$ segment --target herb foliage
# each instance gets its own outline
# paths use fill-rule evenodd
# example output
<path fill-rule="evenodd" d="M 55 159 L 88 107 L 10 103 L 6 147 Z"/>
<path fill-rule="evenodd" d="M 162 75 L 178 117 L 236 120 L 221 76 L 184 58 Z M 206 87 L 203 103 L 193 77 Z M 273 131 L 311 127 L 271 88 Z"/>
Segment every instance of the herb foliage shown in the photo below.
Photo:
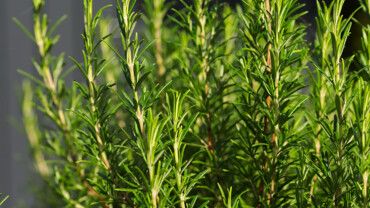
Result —
<path fill-rule="evenodd" d="M 93 0 L 82 0 L 84 16 L 82 60 L 54 53 L 53 48 L 60 38 L 54 31 L 65 17 L 51 24 L 45 11 L 46 0 L 33 0 L 33 30 L 29 31 L 19 21 L 15 21 L 34 43 L 38 50 L 38 55 L 33 61 L 35 73 L 20 71 L 25 77 L 22 109 L 25 128 L 33 154 L 36 169 L 66 207 L 229 207 L 369 207 L 370 135 L 370 26 L 363 25 L 361 50 L 349 57 L 343 56 L 353 23 L 360 23 L 351 16 L 344 19 L 342 12 L 345 0 L 317 1 L 316 38 L 312 44 L 306 40 L 307 26 L 300 20 L 306 13 L 299 0 L 244 0 L 236 9 L 218 1 L 205 0 L 181 1 L 182 9 L 171 9 L 171 4 L 163 0 L 145 0 L 143 13 L 138 10 L 136 0 L 117 0 L 95 11 Z M 81 76 L 81 81 L 67 82 L 71 70 L 66 67 L 67 63 L 73 63 Z M 360 8 L 370 16 L 370 2 L 363 0 Z M 115 17 L 105 16 L 106 10 L 115 10 Z M 146 25 L 144 29 L 137 26 L 142 23 Z"/>

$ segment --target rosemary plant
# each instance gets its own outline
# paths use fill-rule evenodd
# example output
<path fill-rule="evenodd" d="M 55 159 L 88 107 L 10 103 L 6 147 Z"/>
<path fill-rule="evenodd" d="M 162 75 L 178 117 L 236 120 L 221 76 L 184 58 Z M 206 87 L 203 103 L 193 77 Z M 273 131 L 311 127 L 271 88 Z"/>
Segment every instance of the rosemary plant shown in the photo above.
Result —
<path fill-rule="evenodd" d="M 370 134 L 369 130 L 370 128 L 369 124 L 370 118 L 370 91 L 368 80 L 370 73 L 369 69 L 370 63 L 370 53 L 369 49 L 370 39 L 369 40 L 370 32 L 370 27 L 365 25 L 362 32 L 362 48 L 358 55 L 359 62 L 362 67 L 358 76 L 355 77 L 355 84 L 352 90 L 356 92 L 356 96 L 353 102 L 353 125 L 356 130 L 354 136 L 358 139 L 355 151 L 356 159 L 356 175 L 357 173 L 356 188 L 357 192 L 355 193 L 358 197 L 355 204 L 364 207 L 369 205 L 368 181 L 369 173 L 369 150 Z M 362 5 L 365 12 L 370 15 L 370 1 L 361 1 Z"/>
<path fill-rule="evenodd" d="M 227 145 L 231 138 L 227 136 L 231 129 L 232 122 L 230 120 L 232 113 L 232 107 L 228 101 L 232 85 L 231 81 L 232 75 L 229 63 L 232 62 L 232 58 L 224 55 L 233 48 L 225 38 L 231 39 L 234 33 L 231 31 L 234 21 L 231 16 L 228 20 L 226 15 L 222 15 L 218 22 L 216 19 L 217 15 L 222 14 L 227 7 L 221 4 L 214 6 L 212 2 L 208 0 L 197 0 L 191 5 L 183 1 L 184 9 L 180 11 L 175 10 L 175 16 L 171 18 L 180 26 L 179 30 L 183 32 L 183 36 L 180 43 L 184 49 L 181 53 L 179 58 L 183 75 L 179 76 L 184 79 L 182 88 L 189 89 L 192 98 L 195 113 L 200 113 L 193 130 L 198 137 L 198 141 L 193 141 L 202 146 L 201 152 L 197 160 L 201 169 L 207 167 L 211 170 L 206 176 L 206 180 L 212 183 L 208 186 L 204 187 L 204 192 L 212 197 L 211 206 L 218 206 L 221 202 L 221 195 L 219 191 L 218 184 L 229 183 L 231 179 L 227 180 L 224 167 L 227 163 L 228 159 L 227 152 L 229 149 Z M 227 27 L 225 24 L 232 23 Z"/>
<path fill-rule="evenodd" d="M 314 204 L 318 203 L 339 206 L 349 206 L 349 199 L 352 197 L 351 192 L 353 172 L 350 168 L 352 149 L 355 145 L 355 141 L 352 129 L 351 117 L 349 112 L 354 96 L 349 89 L 351 81 L 348 71 L 351 62 L 353 58 L 343 59 L 342 55 L 349 33 L 351 25 L 350 19 L 344 19 L 341 14 L 344 2 L 345 1 L 335 1 L 328 5 L 324 3 L 318 3 L 319 15 L 317 19 L 320 27 L 317 35 L 319 42 L 318 48 L 321 52 L 319 61 L 321 65 L 316 65 L 319 76 L 318 84 L 326 87 L 316 87 L 321 90 L 314 96 L 318 96 L 316 115 L 315 122 L 320 125 L 315 128 L 322 132 L 322 134 L 317 134 L 316 151 L 312 167 L 317 176 L 313 181 L 310 194 Z M 327 198 L 317 197 L 321 194 L 332 196 Z"/>
<path fill-rule="evenodd" d="M 245 1 L 244 6 L 246 10 L 241 17 L 244 24 L 243 34 L 246 53 L 240 62 L 242 71 L 238 72 L 241 82 L 241 105 L 236 107 L 241 119 L 238 140 L 236 144 L 241 150 L 238 159 L 240 176 L 247 176 L 243 181 L 246 193 L 255 206 L 270 207 L 293 206 L 295 202 L 288 195 L 294 195 L 294 187 L 297 176 L 294 172 L 297 145 L 302 138 L 300 131 L 297 127 L 300 121 L 296 115 L 296 111 L 300 109 L 302 105 L 307 98 L 298 92 L 304 87 L 302 80 L 302 71 L 305 67 L 304 62 L 306 55 L 304 36 L 305 27 L 297 22 L 299 17 L 305 14 L 300 11 L 302 5 L 297 1 L 273 1 L 267 0 L 262 3 L 256 3 L 259 1 Z M 263 31 L 256 29 L 263 27 Z"/>
<path fill-rule="evenodd" d="M 64 17 L 51 25 L 45 12 L 46 0 L 33 0 L 33 28 L 32 33 L 16 19 L 14 20 L 35 44 L 39 55 L 32 60 L 35 72 L 19 71 L 26 79 L 23 85 L 23 121 L 33 156 L 35 168 L 42 177 L 56 200 L 47 206 L 119 208 L 117 207 L 178 207 L 182 208 L 203 207 L 369 207 L 370 95 L 370 27 L 363 22 L 362 49 L 348 57 L 343 55 L 350 33 L 354 17 L 343 18 L 342 11 L 346 0 L 317 1 L 316 38 L 312 44 L 306 40 L 305 7 L 299 0 L 245 0 L 239 5 L 232 7 L 223 1 L 199 0 L 171 2 L 160 0 L 143 0 L 143 13 L 135 0 L 116 0 L 97 10 L 93 0 L 83 0 L 75 3 L 83 6 L 84 24 L 82 28 L 82 59 L 64 58 L 64 54 L 55 54 L 53 50 L 60 37 L 54 33 Z M 370 16 L 369 1 L 361 0 L 362 10 Z M 106 8 L 114 8 L 115 17 L 105 15 Z M 80 72 L 80 77 L 73 77 L 70 73 L 74 68 Z M 66 68 L 71 63 L 76 67 Z"/>
<path fill-rule="evenodd" d="M 10 196 L 7 196 L 3 197 L 0 201 L 0 205 L 4 204 L 4 203 L 9 197 Z M 0 195 L 1 195 L 1 194 L 0 193 Z"/>

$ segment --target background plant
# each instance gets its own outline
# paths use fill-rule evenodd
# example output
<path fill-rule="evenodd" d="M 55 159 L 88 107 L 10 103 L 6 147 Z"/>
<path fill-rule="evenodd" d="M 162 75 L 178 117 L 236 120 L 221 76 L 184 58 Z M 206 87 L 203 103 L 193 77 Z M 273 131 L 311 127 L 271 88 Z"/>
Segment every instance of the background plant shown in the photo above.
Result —
<path fill-rule="evenodd" d="M 26 77 L 22 109 L 25 127 L 32 150 L 36 168 L 49 187 L 60 199 L 59 203 L 67 207 L 311 207 L 368 207 L 369 101 L 369 27 L 364 24 L 361 50 L 349 57 L 343 56 L 354 18 L 343 18 L 342 11 L 345 0 L 334 0 L 330 3 L 317 1 L 316 35 L 315 42 L 311 44 L 306 40 L 306 25 L 300 20 L 306 13 L 303 5 L 297 0 L 245 0 L 238 7 L 231 7 L 226 2 L 205 0 L 181 1 L 182 9 L 170 9 L 172 5 L 162 0 L 144 1 L 143 14 L 137 9 L 138 3 L 134 0 L 117 0 L 102 8 L 96 10 L 93 0 L 82 0 L 84 16 L 82 60 L 55 55 L 52 49 L 59 39 L 54 30 L 64 18 L 51 25 L 44 11 L 45 0 L 33 0 L 33 31 L 29 32 L 19 21 L 15 21 L 35 43 L 39 53 L 33 62 L 37 74 L 20 71 Z M 65 67 L 71 61 L 81 76 L 73 82 L 67 82 L 71 70 Z M 368 13 L 369 5 L 364 0 L 362 8 Z M 141 19 L 147 28 L 139 29 Z M 107 15 L 108 11 L 114 11 L 115 16 Z"/>

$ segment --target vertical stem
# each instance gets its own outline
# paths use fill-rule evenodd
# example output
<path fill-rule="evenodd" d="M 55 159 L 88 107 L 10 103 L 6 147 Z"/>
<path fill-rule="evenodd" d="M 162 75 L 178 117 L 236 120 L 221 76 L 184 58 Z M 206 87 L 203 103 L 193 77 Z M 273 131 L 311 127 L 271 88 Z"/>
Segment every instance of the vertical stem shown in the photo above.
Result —
<path fill-rule="evenodd" d="M 157 201 L 158 191 L 157 191 L 155 183 L 156 183 L 155 178 L 155 155 L 155 151 L 154 146 L 156 141 L 152 141 L 151 139 L 155 139 L 150 137 L 150 141 L 148 136 L 148 138 L 149 142 L 148 146 L 147 159 L 148 162 L 147 163 L 149 175 L 149 180 L 151 191 L 150 189 L 150 194 L 151 198 L 152 208 L 156 208 L 157 206 Z"/>
<path fill-rule="evenodd" d="M 266 67 L 267 73 L 269 76 L 272 72 L 271 53 L 271 47 L 272 47 L 271 43 L 268 43 L 266 54 Z M 271 8 L 270 4 L 270 0 L 265 0 L 264 4 L 267 15 L 267 23 L 268 25 L 267 28 L 269 34 L 272 29 L 270 18 Z M 270 124 L 267 116 L 265 116 L 264 119 L 264 132 L 267 136 L 269 134 Z M 263 197 L 265 193 L 264 192 L 265 187 L 264 186 L 264 181 L 261 179 L 259 187 L 259 195 Z M 271 102 L 272 100 L 270 95 L 267 95 L 267 96 L 265 100 L 266 104 L 269 109 L 271 108 Z M 266 173 L 268 170 L 268 160 L 266 155 L 265 157 L 265 161 L 263 166 L 262 168 Z M 259 202 L 257 206 L 257 207 L 261 207 L 261 202 Z M 271 197 L 269 194 L 269 201 Z"/>
<path fill-rule="evenodd" d="M 33 155 L 35 160 L 35 164 L 38 172 L 40 173 L 42 177 L 48 177 L 50 174 L 50 169 L 47 163 L 41 148 L 41 143 L 40 138 L 39 131 L 37 127 L 37 122 L 35 113 L 33 109 L 32 102 L 34 97 L 30 82 L 25 82 L 23 85 L 23 91 L 24 93 L 22 109 L 23 119 L 24 124 L 28 139 L 31 146 L 33 150 Z"/>
<path fill-rule="evenodd" d="M 93 66 L 93 53 L 94 37 L 93 32 L 94 34 L 94 29 L 92 24 L 93 16 L 93 0 L 85 0 L 84 20 L 85 22 L 85 34 L 84 41 L 86 53 L 86 61 L 87 79 L 89 94 L 89 102 L 91 114 L 95 116 L 97 114 L 96 97 L 95 88 L 96 90 L 95 78 Z M 97 141 L 100 153 L 100 158 L 106 170 L 111 171 L 111 165 L 109 161 L 106 153 L 104 150 L 104 141 L 102 140 L 100 118 L 96 118 L 94 129 L 95 133 L 96 141 Z"/>
<path fill-rule="evenodd" d="M 267 67 L 267 71 L 270 76 L 272 75 L 272 65 L 271 54 L 272 44 L 270 43 L 269 42 L 266 54 L 266 58 L 267 62 L 266 61 Z M 267 14 L 268 28 L 268 32 L 270 35 L 272 31 L 271 20 L 270 16 L 271 14 L 271 9 L 270 0 L 265 0 L 265 7 Z M 269 109 L 271 109 L 271 105 L 272 99 L 270 95 L 268 95 L 266 99 L 266 103 Z M 274 145 L 275 145 L 276 141 L 276 136 L 274 132 L 271 137 L 271 144 Z M 275 79 L 275 94 L 278 95 L 278 79 Z M 268 129 L 268 121 L 266 117 L 265 120 L 265 129 Z"/>
<path fill-rule="evenodd" d="M 165 74 L 166 70 L 164 63 L 163 55 L 162 40 L 162 31 L 163 17 L 163 13 L 162 9 L 163 5 L 163 0 L 153 0 L 154 8 L 155 12 L 154 23 L 154 28 L 155 48 L 155 56 L 158 69 L 158 75 L 161 77 Z"/>
<path fill-rule="evenodd" d="M 166 70 L 164 64 L 164 60 L 162 55 L 163 53 L 162 44 L 162 40 L 161 23 L 157 23 L 156 25 L 155 23 L 155 40 L 156 38 L 155 48 L 156 50 L 155 55 L 158 68 L 158 75 L 161 77 L 165 74 Z"/>
<path fill-rule="evenodd" d="M 209 66 L 207 49 L 208 47 L 206 44 L 206 28 L 207 18 L 205 13 L 205 9 L 204 7 L 206 3 L 205 1 L 201 1 L 199 4 L 198 19 L 199 17 L 199 25 L 197 28 L 197 44 L 200 49 L 201 53 L 200 55 L 201 57 L 201 73 L 199 76 L 200 82 L 204 82 L 204 86 L 205 98 L 204 102 L 207 103 L 208 98 L 209 94 L 209 83 L 208 79 L 209 74 L 210 66 Z M 213 153 L 214 148 L 214 144 L 212 136 L 211 116 L 211 112 L 207 112 L 206 119 L 205 117 L 207 129 L 207 146 L 208 150 Z"/>
<path fill-rule="evenodd" d="M 267 72 L 269 76 L 273 76 L 272 71 L 272 61 L 271 57 L 272 43 L 269 43 L 267 48 L 266 57 L 266 64 Z M 265 125 L 264 130 L 265 128 L 265 133 L 270 133 L 267 131 L 272 131 L 272 133 L 270 143 L 272 145 L 273 149 L 275 149 L 277 142 L 277 137 L 275 133 L 275 128 L 273 129 L 269 129 L 271 125 L 269 122 L 267 117 L 265 117 Z M 268 26 L 267 29 L 268 34 L 272 34 L 271 15 L 271 4 L 270 0 L 265 0 L 265 7 L 267 18 L 267 22 Z M 273 198 L 275 193 L 276 185 L 276 181 L 274 170 L 272 170 L 272 174 L 270 188 L 268 196 L 269 204 L 273 204 Z M 266 104 L 269 109 L 272 110 L 272 99 L 271 95 L 267 95 L 266 100 Z M 277 98 L 278 96 L 278 77 L 275 77 L 275 94 Z M 275 158 L 273 158 L 273 161 L 275 161 Z M 275 153 L 275 150 L 272 152 Z"/>
<path fill-rule="evenodd" d="M 158 194 L 156 190 L 152 189 L 151 195 L 152 203 L 152 208 L 157 208 L 157 196 Z"/>
<path fill-rule="evenodd" d="M 363 174 L 363 192 L 364 204 L 366 206 L 368 202 L 367 189 L 368 184 L 368 180 L 369 172 L 367 171 L 366 170 Z"/>
<path fill-rule="evenodd" d="M 176 179 L 177 187 L 179 192 L 180 204 L 181 208 L 185 208 L 185 197 L 183 191 L 181 190 L 182 184 L 182 179 L 181 166 L 179 158 L 179 156 L 181 153 L 179 147 L 180 149 L 180 142 L 178 137 L 177 128 L 174 129 L 175 133 L 175 141 L 173 146 L 174 152 L 175 161 L 176 171 Z M 175 121 L 173 125 L 176 126 L 178 125 Z"/>

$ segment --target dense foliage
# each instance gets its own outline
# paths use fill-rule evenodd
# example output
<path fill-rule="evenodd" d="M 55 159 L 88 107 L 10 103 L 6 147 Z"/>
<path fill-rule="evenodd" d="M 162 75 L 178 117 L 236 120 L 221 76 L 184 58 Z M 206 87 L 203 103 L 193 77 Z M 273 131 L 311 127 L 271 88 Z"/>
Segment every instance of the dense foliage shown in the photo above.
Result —
<path fill-rule="evenodd" d="M 92 0 L 77 1 L 84 6 L 83 48 L 81 60 L 71 57 L 67 60 L 64 54 L 55 54 L 52 50 L 60 38 L 53 33 L 63 18 L 51 25 L 44 11 L 46 0 L 33 0 L 33 32 L 28 31 L 20 22 L 16 22 L 36 44 L 39 55 L 33 61 L 35 73 L 20 71 L 25 77 L 23 106 L 24 124 L 33 153 L 36 169 L 56 196 L 52 206 L 81 207 L 190 207 L 369 207 L 370 131 L 370 26 L 363 25 L 361 50 L 349 57 L 343 56 L 352 24 L 362 24 L 351 17 L 345 18 L 341 15 L 345 0 L 317 1 L 316 38 L 312 44 L 306 40 L 306 25 L 300 20 L 306 13 L 299 0 L 244 0 L 242 4 L 233 9 L 226 3 L 209 0 L 181 1 L 182 9 L 171 9 L 171 4 L 163 0 L 145 0 L 143 13 L 139 12 L 135 0 L 118 0 L 96 11 Z M 363 0 L 362 9 L 370 15 L 370 1 Z M 71 77 L 71 70 L 79 71 L 80 77 Z M 114 10 L 115 16 L 109 16 L 107 10 Z M 76 67 L 66 68 L 71 62 Z"/>

